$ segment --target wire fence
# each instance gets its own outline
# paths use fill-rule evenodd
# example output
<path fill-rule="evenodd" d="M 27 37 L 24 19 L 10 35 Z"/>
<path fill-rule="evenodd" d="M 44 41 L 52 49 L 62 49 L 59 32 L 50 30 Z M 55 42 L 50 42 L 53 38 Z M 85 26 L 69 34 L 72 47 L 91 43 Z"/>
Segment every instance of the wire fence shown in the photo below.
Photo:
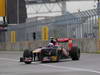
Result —
<path fill-rule="evenodd" d="M 18 26 L 9 26 L 8 29 L 8 35 L 10 38 L 9 31 L 16 31 L 17 36 L 16 40 L 18 41 L 33 40 L 33 33 L 36 33 L 36 39 L 39 40 L 40 40 L 42 35 L 42 31 L 41 31 L 43 26 L 48 26 L 49 30 L 49 36 L 60 37 L 78 38 L 98 38 L 98 20 L 97 9 L 92 9 L 85 11 L 80 11 L 76 13 L 70 13 L 67 11 L 66 10 L 66 1 L 56 0 L 59 2 L 52 2 L 52 0 L 25 0 L 26 4 L 27 16 L 28 16 L 26 20 L 26 23 L 17 25 Z M 20 10 L 21 11 L 20 9 L 19 11 L 19 7 L 18 5 L 20 5 L 19 0 L 17 0 L 17 13 L 17 15 Z M 57 16 L 56 17 L 51 16 L 48 16 L 52 13 L 53 13 L 57 14 Z M 44 16 L 44 14 L 47 14 L 47 16 Z M 20 14 L 19 16 L 17 16 L 19 20 L 19 18 Z M 62 15 L 60 14 L 65 13 Z M 8 38 L 7 40 L 9 40 Z M 40 16 L 41 15 L 43 16 Z"/>
<path fill-rule="evenodd" d="M 98 20 L 97 9 L 93 9 L 89 10 L 76 13 L 69 13 L 68 11 L 66 15 L 65 15 L 49 18 L 48 18 L 41 20 L 36 20 L 34 21 L 33 19 L 33 22 L 29 22 L 22 24 L 21 24 L 14 26 L 10 26 L 8 27 L 8 31 L 7 33 L 9 37 L 7 40 L 11 39 L 10 38 L 10 31 L 16 31 L 17 38 L 15 39 L 18 41 L 22 41 L 33 40 L 33 33 L 36 33 L 36 38 L 37 40 L 41 40 L 42 34 L 42 29 L 44 26 L 48 26 L 49 32 L 49 37 L 55 37 L 57 38 L 62 37 L 75 38 L 79 39 L 80 38 L 93 38 L 98 39 Z"/>

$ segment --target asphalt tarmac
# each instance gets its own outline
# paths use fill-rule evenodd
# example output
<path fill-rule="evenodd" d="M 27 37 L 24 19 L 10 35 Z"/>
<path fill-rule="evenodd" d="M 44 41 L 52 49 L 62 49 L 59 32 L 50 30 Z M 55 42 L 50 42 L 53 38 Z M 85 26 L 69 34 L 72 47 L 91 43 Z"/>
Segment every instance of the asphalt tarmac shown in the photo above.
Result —
<path fill-rule="evenodd" d="M 11 51 L 7 52 L 9 51 L 4 52 L 6 51 L 0 51 L 0 75 L 100 75 L 100 54 L 93 54 L 81 53 L 81 57 L 79 61 L 72 61 L 71 59 L 61 60 L 60 62 L 56 63 L 46 63 L 34 62 L 31 64 L 25 65 L 27 64 L 21 63 L 19 61 L 20 56 L 22 56 L 22 52 Z"/>

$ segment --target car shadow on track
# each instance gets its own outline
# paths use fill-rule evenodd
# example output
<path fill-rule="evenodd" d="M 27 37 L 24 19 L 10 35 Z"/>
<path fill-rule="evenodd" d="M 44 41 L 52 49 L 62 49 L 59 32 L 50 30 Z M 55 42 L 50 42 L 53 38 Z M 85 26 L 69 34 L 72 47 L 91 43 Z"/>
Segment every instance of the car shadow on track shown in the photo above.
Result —
<path fill-rule="evenodd" d="M 71 62 L 73 60 L 69 59 L 63 59 L 58 62 L 45 62 L 37 61 L 31 63 L 31 64 L 19 63 L 22 65 L 33 65 L 46 64 L 51 64 L 58 63 L 67 62 Z"/>

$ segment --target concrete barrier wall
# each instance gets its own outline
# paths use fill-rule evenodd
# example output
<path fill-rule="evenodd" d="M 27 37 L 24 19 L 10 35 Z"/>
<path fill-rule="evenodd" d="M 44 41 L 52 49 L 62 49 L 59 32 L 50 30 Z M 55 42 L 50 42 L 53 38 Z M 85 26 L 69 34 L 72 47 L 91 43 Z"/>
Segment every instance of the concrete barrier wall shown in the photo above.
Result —
<path fill-rule="evenodd" d="M 10 42 L 4 43 L 0 43 L 0 50 L 3 51 L 1 50 L 7 51 L 11 50 L 16 51 L 16 50 L 21 51 L 27 49 L 31 49 L 31 50 L 42 46 L 46 46 L 47 42 L 48 41 L 43 41 L 37 40 L 39 41 L 26 41 L 13 43 L 8 43 Z"/>
<path fill-rule="evenodd" d="M 36 41 L 27 41 L 21 42 L 11 43 L 7 42 L 9 43 L 0 43 L 0 50 L 4 50 L 7 51 L 11 50 L 16 51 L 16 50 L 21 51 L 27 49 L 31 49 L 32 50 L 39 47 L 43 46 L 47 46 L 45 45 L 49 42 L 47 41 L 43 41 L 40 40 Z M 88 52 L 92 53 L 93 52 L 94 53 L 98 51 L 99 49 L 100 51 L 100 46 L 99 48 L 100 44 L 99 46 L 100 43 L 98 43 L 98 40 L 94 39 L 80 39 L 79 38 L 78 43 L 79 48 L 80 46 L 81 52 Z"/>
<path fill-rule="evenodd" d="M 99 50 L 97 46 L 97 41 L 99 40 L 93 39 L 79 39 L 80 49 L 81 47 L 81 52 L 87 52 L 94 53 L 98 51 L 96 50 Z"/>

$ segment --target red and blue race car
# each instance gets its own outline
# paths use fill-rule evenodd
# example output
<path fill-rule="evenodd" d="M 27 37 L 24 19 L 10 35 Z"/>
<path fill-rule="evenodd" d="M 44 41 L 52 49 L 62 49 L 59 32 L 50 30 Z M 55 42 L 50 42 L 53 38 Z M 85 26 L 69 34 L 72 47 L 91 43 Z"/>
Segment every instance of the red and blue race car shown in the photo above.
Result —
<path fill-rule="evenodd" d="M 45 62 L 57 62 L 61 60 L 59 59 L 64 59 L 71 58 L 73 60 L 79 60 L 80 58 L 80 49 L 77 44 L 75 44 L 74 45 L 73 40 L 76 41 L 78 41 L 76 39 L 64 38 L 57 38 L 59 39 L 55 39 L 57 40 L 55 45 L 54 45 L 51 43 L 50 43 L 45 47 L 40 47 L 36 49 L 31 51 L 32 50 L 25 50 L 23 53 L 23 57 L 20 58 L 20 62 L 25 62 L 27 64 L 31 64 L 29 63 L 33 62 L 33 59 L 35 62 L 35 57 L 38 61 Z"/>

